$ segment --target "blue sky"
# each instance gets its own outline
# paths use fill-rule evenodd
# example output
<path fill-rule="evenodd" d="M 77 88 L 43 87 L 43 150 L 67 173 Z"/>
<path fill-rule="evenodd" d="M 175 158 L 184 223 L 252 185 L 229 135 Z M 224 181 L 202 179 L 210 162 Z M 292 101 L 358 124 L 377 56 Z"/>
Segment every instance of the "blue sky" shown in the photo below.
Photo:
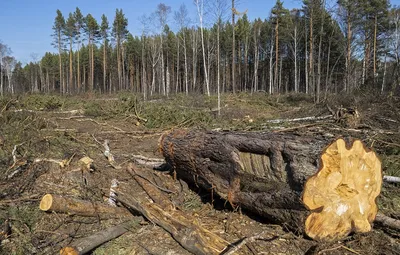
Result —
<path fill-rule="evenodd" d="M 15 57 L 25 64 L 31 60 L 31 53 L 36 53 L 40 58 L 46 51 L 55 52 L 51 44 L 52 27 L 57 9 L 61 10 L 65 17 L 68 17 L 68 13 L 74 11 L 76 7 L 79 7 L 84 15 L 91 13 L 100 23 L 100 18 L 103 13 L 108 17 L 110 24 L 112 24 L 116 8 L 122 8 L 128 20 L 129 25 L 128 28 L 133 35 L 140 35 L 140 25 L 139 18 L 144 14 L 148 15 L 155 11 L 157 5 L 161 2 L 171 6 L 172 12 L 169 18 L 169 22 L 174 29 L 173 12 L 177 10 L 182 3 L 186 5 L 192 20 L 196 20 L 196 14 L 194 5 L 192 0 L 69 0 L 65 1 L 53 0 L 3 0 L 0 9 L 0 40 L 11 48 Z M 251 20 L 258 17 L 267 18 L 276 0 L 239 0 L 240 4 L 237 9 L 241 11 L 248 9 L 248 15 Z M 284 0 L 284 6 L 289 9 L 301 6 L 301 0 Z M 391 0 L 392 4 L 399 4 L 400 0 Z"/>

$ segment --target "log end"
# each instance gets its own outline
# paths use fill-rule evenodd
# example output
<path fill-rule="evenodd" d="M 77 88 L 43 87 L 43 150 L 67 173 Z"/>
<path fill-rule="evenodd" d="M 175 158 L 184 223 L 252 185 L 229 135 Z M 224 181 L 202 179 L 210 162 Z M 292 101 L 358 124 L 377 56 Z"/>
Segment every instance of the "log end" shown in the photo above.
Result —
<path fill-rule="evenodd" d="M 45 211 L 49 211 L 53 203 L 53 196 L 50 194 L 46 194 L 42 199 L 40 203 L 40 210 Z"/>
<path fill-rule="evenodd" d="M 75 248 L 71 247 L 65 247 L 60 250 L 60 255 L 79 255 L 79 253 Z"/>
<path fill-rule="evenodd" d="M 344 238 L 351 232 L 367 232 L 371 230 L 371 223 L 375 219 L 377 212 L 377 206 L 375 201 L 381 190 L 382 182 L 382 176 L 381 163 L 375 153 L 365 148 L 361 141 L 356 140 L 349 149 L 346 146 L 346 142 L 342 139 L 338 139 L 327 148 L 321 156 L 322 162 L 322 166 L 319 172 L 315 175 L 309 178 L 306 182 L 302 198 L 305 205 L 312 213 L 307 219 L 305 225 L 305 229 L 308 236 L 316 240 L 331 241 L 335 241 Z"/>

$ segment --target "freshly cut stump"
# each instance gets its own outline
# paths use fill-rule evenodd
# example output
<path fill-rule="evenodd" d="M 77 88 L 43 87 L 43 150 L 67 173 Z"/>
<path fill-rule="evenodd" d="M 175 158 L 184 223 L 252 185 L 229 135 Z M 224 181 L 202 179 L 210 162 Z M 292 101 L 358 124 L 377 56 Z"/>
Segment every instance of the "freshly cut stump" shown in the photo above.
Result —
<path fill-rule="evenodd" d="M 371 224 L 374 220 L 378 210 L 375 201 L 381 190 L 382 182 L 382 178 L 381 163 L 374 152 L 367 150 L 359 140 L 354 141 L 351 147 L 347 148 L 344 140 L 340 139 L 330 145 L 321 156 L 322 166 L 317 174 L 309 178 L 305 185 L 302 199 L 307 208 L 312 211 L 305 223 L 305 230 L 307 235 L 316 240 L 332 241 L 346 237 L 351 232 L 367 232 L 371 230 Z"/>
<path fill-rule="evenodd" d="M 374 152 L 367 151 L 359 140 L 352 143 L 351 149 L 347 149 L 344 140 L 340 139 L 326 148 L 331 141 L 331 137 L 326 137 L 322 134 L 303 135 L 257 132 L 205 132 L 192 130 L 178 129 L 164 134 L 160 139 L 160 150 L 167 163 L 171 165 L 178 178 L 184 179 L 191 184 L 209 191 L 228 201 L 233 207 L 239 206 L 298 233 L 306 233 L 312 238 L 319 240 L 333 240 L 342 238 L 352 231 L 367 231 L 371 228 L 370 223 L 374 220 L 377 210 L 375 199 L 380 192 L 382 181 L 381 164 Z"/>

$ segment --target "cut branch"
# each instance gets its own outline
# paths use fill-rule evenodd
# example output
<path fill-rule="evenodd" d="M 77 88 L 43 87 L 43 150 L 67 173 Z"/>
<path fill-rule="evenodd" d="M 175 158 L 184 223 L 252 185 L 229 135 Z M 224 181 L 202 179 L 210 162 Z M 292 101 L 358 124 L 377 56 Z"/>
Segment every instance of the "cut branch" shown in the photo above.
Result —
<path fill-rule="evenodd" d="M 68 246 L 61 249 L 60 251 L 60 255 L 81 255 L 86 254 L 103 244 L 118 237 L 127 232 L 133 227 L 138 224 L 141 217 L 136 217 L 136 220 L 123 223 L 119 225 L 98 232 L 90 236 L 86 237 L 76 240 Z"/>
<path fill-rule="evenodd" d="M 98 202 L 92 202 L 71 198 L 61 196 L 52 194 L 46 194 L 42 199 L 40 203 L 40 210 L 48 212 L 67 213 L 67 214 L 83 216 L 92 217 L 98 217 L 102 219 L 116 218 L 127 217 L 133 217 L 125 208 L 108 206 Z"/>

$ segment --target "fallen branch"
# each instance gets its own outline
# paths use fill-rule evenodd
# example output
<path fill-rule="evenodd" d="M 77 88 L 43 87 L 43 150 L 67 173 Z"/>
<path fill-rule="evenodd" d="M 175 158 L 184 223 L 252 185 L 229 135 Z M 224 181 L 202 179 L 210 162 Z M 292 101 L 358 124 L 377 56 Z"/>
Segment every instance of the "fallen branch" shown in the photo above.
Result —
<path fill-rule="evenodd" d="M 127 222 L 121 224 L 96 233 L 90 236 L 79 239 L 75 241 L 68 246 L 61 249 L 60 251 L 60 255 L 81 255 L 86 254 L 103 244 L 118 237 L 127 232 L 133 227 L 138 224 L 139 220 L 143 217 L 135 217 L 135 220 Z"/>
<path fill-rule="evenodd" d="M 253 242 L 260 239 L 263 239 L 264 234 L 265 236 L 265 231 L 253 236 L 244 238 L 241 240 L 236 244 L 231 244 L 228 246 L 227 247 L 224 252 L 221 253 L 224 255 L 230 255 L 237 254 L 237 251 L 242 247 L 248 243 Z M 279 237 L 275 236 L 271 238 L 271 241 Z"/>
<path fill-rule="evenodd" d="M 134 161 L 139 165 L 141 165 L 148 166 L 153 168 L 157 168 L 166 163 L 164 159 L 154 158 L 148 158 L 141 155 L 132 155 Z"/>
<path fill-rule="evenodd" d="M 385 176 L 387 175 L 383 176 L 383 180 L 389 183 L 400 183 L 400 177 L 392 176 Z"/>
<path fill-rule="evenodd" d="M 134 169 L 132 164 L 130 164 L 127 169 L 127 170 L 129 173 L 142 187 L 142 189 L 144 185 L 143 183 L 141 179 L 148 181 L 147 182 L 151 184 L 158 189 L 167 193 L 176 193 L 173 191 L 169 190 L 162 187 L 161 187 L 153 182 L 143 175 L 139 173 Z M 138 178 L 136 177 L 140 177 Z"/>
<path fill-rule="evenodd" d="M 325 116 L 319 116 L 321 117 L 312 116 L 299 118 L 287 119 L 281 119 L 269 120 L 265 122 L 267 123 L 272 123 L 276 124 L 288 122 L 292 122 L 307 121 L 323 120 L 333 118 L 333 116 L 331 115 L 327 115 Z"/>
<path fill-rule="evenodd" d="M 400 220 L 394 219 L 383 214 L 379 213 L 378 213 L 375 219 L 375 222 L 380 224 L 385 227 L 395 230 L 400 231 Z"/>
<path fill-rule="evenodd" d="M 42 199 L 40 203 L 40 210 L 48 212 L 52 212 L 65 213 L 75 215 L 90 217 L 98 217 L 102 219 L 116 218 L 125 217 L 133 217 L 126 209 L 119 207 L 114 207 L 108 206 L 98 202 L 91 202 L 78 199 L 65 197 L 57 195 L 50 194 L 46 194 Z"/>

